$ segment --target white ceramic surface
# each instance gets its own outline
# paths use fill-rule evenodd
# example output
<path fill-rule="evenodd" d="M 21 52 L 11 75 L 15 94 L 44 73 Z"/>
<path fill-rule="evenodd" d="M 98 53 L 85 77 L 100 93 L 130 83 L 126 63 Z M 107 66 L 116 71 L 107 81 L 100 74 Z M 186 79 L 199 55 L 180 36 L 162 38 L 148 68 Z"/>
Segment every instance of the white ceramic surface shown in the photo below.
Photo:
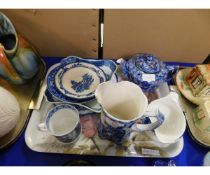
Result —
<path fill-rule="evenodd" d="M 13 94 L 7 90 L 0 86 L 0 138 L 7 134 L 8 133 L 14 128 L 18 121 L 20 117 L 20 114 L 21 110 L 19 104 L 17 100 Z"/>
<path fill-rule="evenodd" d="M 175 142 L 178 138 L 182 137 L 183 134 L 186 128 L 186 124 L 185 117 L 181 108 L 180 107 L 173 98 L 174 98 L 174 95 L 168 95 L 168 96 L 158 99 L 154 101 L 149 104 L 148 108 L 149 112 L 150 110 L 153 111 L 158 109 L 164 116 L 164 121 L 159 127 L 155 129 L 155 133 L 159 141 L 163 143 L 171 143 Z M 175 92 L 170 92 L 173 93 Z"/>
<path fill-rule="evenodd" d="M 145 112 L 148 105 L 148 101 L 142 90 L 135 84 L 131 82 L 127 81 L 122 81 L 117 83 L 107 82 L 101 83 L 97 88 L 95 94 L 96 98 L 98 102 L 102 106 L 103 110 L 107 112 L 109 115 L 109 117 L 115 120 L 127 122 L 134 121 L 141 117 L 144 113 Z"/>

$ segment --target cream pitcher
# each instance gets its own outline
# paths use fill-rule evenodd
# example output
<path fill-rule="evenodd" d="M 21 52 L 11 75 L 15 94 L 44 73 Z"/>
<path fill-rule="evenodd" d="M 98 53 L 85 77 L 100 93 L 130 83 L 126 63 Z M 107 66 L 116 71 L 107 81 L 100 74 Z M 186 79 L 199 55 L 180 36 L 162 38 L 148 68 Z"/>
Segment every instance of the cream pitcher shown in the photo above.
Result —
<path fill-rule="evenodd" d="M 147 111 L 148 102 L 147 98 L 142 91 L 140 87 L 133 83 L 128 81 L 122 81 L 117 83 L 113 83 L 109 81 L 99 84 L 95 92 L 95 95 L 98 102 L 102 106 L 102 111 L 101 118 L 98 127 L 99 138 L 106 139 L 113 141 L 117 144 L 121 144 L 126 141 L 132 131 L 139 132 L 149 130 L 153 130 L 158 127 L 163 123 L 164 117 L 159 111 Z M 147 120 L 150 118 L 152 120 Z"/>

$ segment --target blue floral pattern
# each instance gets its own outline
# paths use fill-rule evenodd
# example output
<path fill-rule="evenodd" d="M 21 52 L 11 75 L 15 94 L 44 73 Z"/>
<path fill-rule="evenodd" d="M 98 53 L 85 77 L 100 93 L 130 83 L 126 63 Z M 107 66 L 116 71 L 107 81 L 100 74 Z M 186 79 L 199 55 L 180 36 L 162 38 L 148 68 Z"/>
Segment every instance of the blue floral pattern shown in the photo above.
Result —
<path fill-rule="evenodd" d="M 53 97 L 59 101 L 66 102 L 79 103 L 83 103 L 94 99 L 96 97 L 94 96 L 87 96 L 86 98 L 82 98 L 80 99 L 76 97 L 75 98 L 67 96 L 59 91 L 57 87 L 56 88 L 55 78 L 58 72 L 62 69 L 68 64 L 73 64 L 73 66 L 77 66 L 82 64 L 83 63 L 90 64 L 94 66 L 102 71 L 102 73 L 105 77 L 105 80 L 103 81 L 109 81 L 111 78 L 113 74 L 115 74 L 117 67 L 117 66 L 113 61 L 107 60 L 98 60 L 88 59 L 84 59 L 74 56 L 69 56 L 71 57 L 64 58 L 61 62 L 59 66 L 57 66 L 51 70 L 48 74 L 47 79 L 47 87 L 48 91 Z"/>
<path fill-rule="evenodd" d="M 127 139 L 130 133 L 130 130 L 126 129 L 128 128 L 123 127 L 119 127 L 115 128 L 109 125 L 105 125 L 100 122 L 102 121 L 99 121 L 98 128 L 98 133 L 100 138 L 103 139 L 109 139 L 109 140 L 114 142 L 115 143 L 120 145 L 121 144 Z"/>
<path fill-rule="evenodd" d="M 79 112 L 80 115 L 86 115 L 95 113 L 96 111 L 99 111 L 98 112 L 102 109 L 96 108 L 91 107 L 91 109 L 92 109 L 91 111 L 89 108 L 82 106 L 80 105 L 82 104 L 76 103 L 67 102 L 76 108 Z M 48 102 L 53 103 L 58 103 L 58 100 L 54 99 L 52 95 L 50 94 L 48 90 L 46 90 L 45 93 L 45 98 L 46 98 Z M 95 112 L 94 112 L 92 111 L 93 109 L 95 111 Z M 61 104 L 63 103 L 61 102 L 60 102 Z"/>
<path fill-rule="evenodd" d="M 139 123 L 140 121 L 140 125 L 142 124 L 144 129 L 138 131 L 149 130 L 153 130 L 158 127 L 162 124 L 165 118 L 163 114 L 158 110 L 157 116 L 148 115 L 144 115 L 140 118 L 135 120 L 129 121 L 124 121 L 116 120 L 110 117 L 109 116 L 104 110 L 102 113 L 101 118 L 98 124 L 98 133 L 100 138 L 103 139 L 107 139 L 119 145 L 121 145 L 129 136 L 132 131 L 132 127 L 135 123 Z M 150 119 L 150 117 L 156 117 L 157 121 L 157 122 L 152 123 Z"/>
<path fill-rule="evenodd" d="M 90 92 L 91 93 L 79 94 L 83 91 L 89 89 L 90 85 L 91 85 L 94 80 L 93 77 L 92 77 L 85 75 L 85 77 L 80 77 L 84 80 L 81 81 L 85 81 L 78 84 L 78 83 L 73 80 L 73 84 L 71 80 L 70 84 L 74 85 L 72 86 L 76 93 L 70 92 L 64 88 L 62 80 L 65 73 L 71 69 L 78 68 L 85 68 L 89 69 L 94 72 L 97 77 L 99 78 L 99 82 L 101 83 L 107 80 L 104 74 L 99 68 L 95 67 L 91 67 L 91 64 L 87 65 L 83 65 L 82 63 L 70 63 L 66 65 L 64 67 L 64 64 L 61 71 L 58 75 L 59 79 L 59 88 L 64 92 L 60 92 L 70 97 L 75 98 L 79 97 L 80 98 L 84 98 L 93 97 L 94 95 L 94 91 Z M 91 82 L 91 83 L 88 81 L 89 79 Z M 87 78 L 87 82 L 86 80 Z M 87 86 L 88 84 L 89 86 Z M 69 67 L 66 67 L 67 66 Z M 76 91 L 77 90 L 79 91 Z"/>
<path fill-rule="evenodd" d="M 165 82 L 167 82 L 171 80 L 174 73 L 175 74 L 178 70 L 178 66 L 171 66 L 167 65 L 162 62 L 156 57 L 150 54 L 137 54 L 132 57 L 127 61 L 122 62 L 121 64 L 123 75 L 125 78 L 133 82 L 141 87 L 144 91 L 149 92 L 153 91 L 154 89 L 158 87 L 160 83 Z M 154 81 L 148 81 L 144 79 L 143 78 L 143 74 L 147 74 L 152 75 L 156 78 L 155 79 Z"/>
<path fill-rule="evenodd" d="M 135 122 L 136 121 L 124 122 L 115 120 L 111 118 L 104 112 L 103 111 L 101 120 L 99 121 L 98 128 L 98 133 L 100 138 L 103 139 L 107 139 L 115 143 L 120 145 L 121 144 L 128 138 L 131 132 L 131 128 Z"/>
<path fill-rule="evenodd" d="M 75 141 L 79 136 L 81 132 L 81 126 L 79 121 L 78 123 L 73 131 L 70 132 L 64 135 L 60 136 L 55 136 L 56 138 L 62 142 L 66 143 L 70 143 Z M 58 105 L 51 109 L 48 114 L 46 120 L 46 125 L 49 131 L 49 122 L 54 113 L 62 109 L 63 109 L 67 108 L 72 110 L 76 112 L 77 114 L 78 112 L 75 107 L 72 106 L 67 104 L 60 104 L 62 105 Z"/>
<path fill-rule="evenodd" d="M 73 80 L 71 81 L 72 87 L 75 91 L 80 93 L 84 91 L 89 89 L 94 80 L 92 76 L 87 73 L 82 76 L 82 80 L 78 82 L 77 82 Z"/>

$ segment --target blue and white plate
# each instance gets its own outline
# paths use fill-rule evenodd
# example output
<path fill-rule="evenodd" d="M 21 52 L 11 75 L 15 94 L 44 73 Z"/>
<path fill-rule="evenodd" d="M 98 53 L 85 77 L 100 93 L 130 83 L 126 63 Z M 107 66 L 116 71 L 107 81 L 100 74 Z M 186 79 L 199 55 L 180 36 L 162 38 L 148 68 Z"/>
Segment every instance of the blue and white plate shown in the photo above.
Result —
<path fill-rule="evenodd" d="M 55 77 L 55 81 L 57 89 L 63 94 L 71 98 L 74 98 L 81 99 L 94 97 L 94 92 L 96 88 L 98 85 L 106 80 L 105 73 L 104 75 L 103 71 L 94 65 L 87 63 L 77 62 L 73 62 L 61 67 L 61 68 L 58 72 Z"/>
<path fill-rule="evenodd" d="M 102 83 L 102 82 L 111 80 L 113 74 L 114 75 L 117 68 L 116 64 L 112 61 L 108 60 L 100 60 L 84 59 L 73 56 L 62 59 L 61 64 L 57 64 L 51 67 L 47 76 L 47 88 L 49 92 L 53 97 L 59 101 L 65 102 L 80 103 L 85 103 L 94 99 L 94 92 L 98 84 Z"/>

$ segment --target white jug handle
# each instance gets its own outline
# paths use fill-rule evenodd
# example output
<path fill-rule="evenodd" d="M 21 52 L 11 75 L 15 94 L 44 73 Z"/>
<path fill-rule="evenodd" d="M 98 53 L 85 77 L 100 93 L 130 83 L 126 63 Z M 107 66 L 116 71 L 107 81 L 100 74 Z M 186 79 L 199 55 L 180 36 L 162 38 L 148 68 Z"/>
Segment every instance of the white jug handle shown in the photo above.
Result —
<path fill-rule="evenodd" d="M 48 132 L 48 128 L 47 130 L 45 123 L 41 123 L 37 125 L 38 130 L 44 132 Z"/>
<path fill-rule="evenodd" d="M 132 131 L 136 132 L 149 131 L 153 130 L 157 128 L 163 123 L 164 119 L 164 115 L 158 110 L 156 111 L 150 112 L 152 111 L 147 112 L 142 116 L 140 120 L 141 120 L 141 123 L 145 123 L 145 120 L 154 118 L 155 120 L 156 121 L 151 121 L 151 123 L 143 124 L 134 124 L 131 129 Z"/>

